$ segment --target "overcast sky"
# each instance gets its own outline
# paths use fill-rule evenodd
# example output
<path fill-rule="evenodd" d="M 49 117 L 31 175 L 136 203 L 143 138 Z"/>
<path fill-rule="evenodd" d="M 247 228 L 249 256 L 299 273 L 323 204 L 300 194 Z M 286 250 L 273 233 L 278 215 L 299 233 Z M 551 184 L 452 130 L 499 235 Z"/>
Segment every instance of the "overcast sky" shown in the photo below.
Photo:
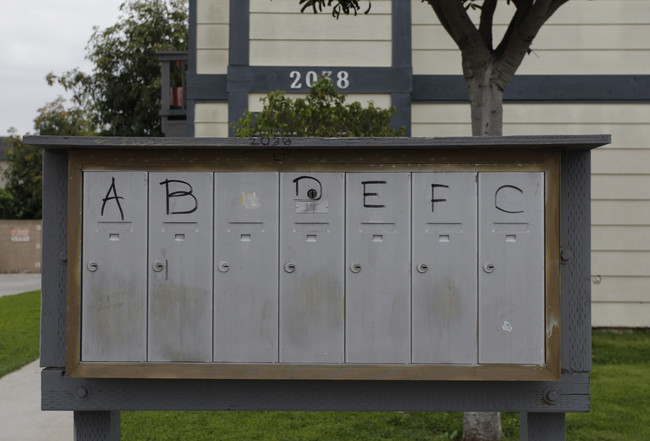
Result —
<path fill-rule="evenodd" d="M 119 7 L 123 0 L 27 0 L 25 1 L 2 1 L 2 7 L 0 11 L 0 136 L 6 136 L 10 127 L 15 127 L 20 135 L 33 131 L 33 120 L 37 114 L 37 109 L 65 93 L 61 87 L 48 87 L 44 78 L 50 71 L 59 74 L 79 66 L 88 73 L 92 67 L 84 58 L 86 45 L 92 33 L 93 26 L 104 28 L 116 23 L 119 13 Z"/>

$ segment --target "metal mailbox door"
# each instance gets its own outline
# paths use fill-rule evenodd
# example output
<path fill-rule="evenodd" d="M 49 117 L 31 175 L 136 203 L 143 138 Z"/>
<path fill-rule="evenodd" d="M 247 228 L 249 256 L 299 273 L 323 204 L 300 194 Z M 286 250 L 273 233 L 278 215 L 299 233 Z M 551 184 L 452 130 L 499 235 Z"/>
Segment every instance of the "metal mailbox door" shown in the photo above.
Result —
<path fill-rule="evenodd" d="M 411 312 L 410 291 L 411 287 L 410 272 L 410 216 L 411 182 L 409 173 L 347 173 L 346 190 L 346 361 L 350 363 L 409 363 L 411 359 Z"/>
<path fill-rule="evenodd" d="M 477 173 L 434 173 L 413 173 L 412 270 L 413 363 L 476 364 L 477 360 L 477 182 Z"/>
<path fill-rule="evenodd" d="M 278 198 L 279 188 L 278 173 L 216 173 L 215 178 L 215 277 L 214 299 L 215 303 L 214 322 L 214 362 L 278 362 L 278 214 Z"/>
<path fill-rule="evenodd" d="M 149 183 L 149 262 L 148 361 L 181 361 L 208 362 L 212 360 L 213 312 L 212 292 L 213 224 L 213 173 L 203 172 L 151 172 Z"/>
<path fill-rule="evenodd" d="M 81 334 L 82 338 L 81 357 L 82 361 L 144 361 L 146 357 L 147 246 L 147 206 L 141 202 L 147 198 L 147 172 L 118 172 L 88 171 L 83 174 L 82 306 Z"/>
<path fill-rule="evenodd" d="M 344 307 L 343 303 L 344 289 L 343 261 L 344 249 L 344 175 L 340 173 L 282 173 L 280 180 L 280 361 L 300 363 L 344 363 Z"/>
<path fill-rule="evenodd" d="M 543 172 L 510 172 L 506 173 L 479 173 L 479 363 L 532 364 L 543 364 L 545 360 L 545 306 L 544 177 Z"/>

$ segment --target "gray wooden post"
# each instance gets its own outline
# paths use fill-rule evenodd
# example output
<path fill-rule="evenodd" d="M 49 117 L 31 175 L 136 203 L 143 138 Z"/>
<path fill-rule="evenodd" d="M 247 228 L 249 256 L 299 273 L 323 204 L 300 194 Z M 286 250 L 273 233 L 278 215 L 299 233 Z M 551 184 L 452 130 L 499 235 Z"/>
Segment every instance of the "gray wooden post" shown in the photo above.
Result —
<path fill-rule="evenodd" d="M 120 441 L 120 411 L 74 411 L 74 441 Z"/>
<path fill-rule="evenodd" d="M 520 441 L 562 441 L 566 440 L 565 429 L 565 413 L 544 413 L 522 412 L 520 415 Z"/>

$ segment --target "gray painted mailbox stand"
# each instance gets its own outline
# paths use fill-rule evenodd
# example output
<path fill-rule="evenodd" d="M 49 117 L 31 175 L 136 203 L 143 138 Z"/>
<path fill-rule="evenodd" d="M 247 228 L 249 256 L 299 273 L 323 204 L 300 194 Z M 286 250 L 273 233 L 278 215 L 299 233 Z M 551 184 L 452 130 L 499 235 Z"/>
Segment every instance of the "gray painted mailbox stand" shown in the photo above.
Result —
<path fill-rule="evenodd" d="M 120 440 L 120 410 L 501 411 L 521 412 L 521 440 L 565 440 L 565 412 L 588 412 L 591 359 L 590 296 L 590 150 L 610 142 L 609 135 L 460 138 L 312 139 L 104 138 L 26 137 L 26 143 L 44 147 L 43 268 L 41 345 L 42 409 L 73 411 L 76 441 Z M 189 302 L 187 280 L 206 280 L 206 288 L 192 286 L 193 300 L 202 291 L 212 311 L 203 317 L 212 335 L 191 336 L 191 350 L 177 336 L 203 328 L 169 321 L 170 333 L 155 322 L 174 318 L 173 299 Z M 273 300 L 264 307 L 236 304 L 245 275 L 237 258 L 256 259 L 240 250 L 263 239 L 269 242 L 260 253 L 275 257 L 262 265 L 265 289 L 250 288 Z M 183 242 L 206 247 L 208 267 L 196 276 L 180 250 Z M 469 291 L 469 302 L 449 309 L 470 332 L 462 332 L 435 307 L 449 305 L 449 294 L 460 296 Z M 312 303 L 300 303 L 308 289 L 300 283 L 324 268 L 336 277 L 316 283 Z M 120 267 L 102 240 L 132 249 L 136 257 L 122 256 L 130 265 Z M 444 248 L 446 259 L 434 260 L 436 244 L 465 243 L 461 255 Z M 428 290 L 426 280 L 450 277 L 456 289 Z M 468 261 L 475 269 L 456 275 L 444 260 Z M 319 260 L 297 250 L 314 245 L 332 258 Z M 135 302 L 130 317 L 114 306 L 118 302 Z M 127 275 L 117 283 L 111 261 Z M 507 320 L 493 306 L 507 301 Z M 101 283 L 91 278 L 108 274 L 115 283 Z M 385 270 L 392 273 L 387 283 L 375 283 Z M 390 332 L 374 329 L 377 323 L 390 323 Z M 514 230 L 492 237 L 503 224 Z M 197 213 L 208 210 L 203 221 L 188 217 Z M 518 249 L 515 259 L 507 260 L 507 249 Z M 199 187 L 189 184 L 194 177 L 205 180 Z M 129 217 L 140 209 L 142 223 Z M 467 223 L 453 219 L 470 212 Z M 261 334 L 245 327 L 266 326 Z M 505 260 L 490 251 L 503 248 Z M 367 285 L 378 294 L 368 300 Z M 247 216 L 265 212 L 263 221 Z M 236 241 L 227 238 L 236 224 Z M 196 302 L 192 314 L 205 313 Z M 164 292 L 173 296 L 157 304 Z M 390 249 L 388 258 L 375 252 Z M 224 323 L 238 328 L 230 334 Z M 165 219 L 178 213 L 186 218 Z M 525 285 L 505 281 L 523 279 Z M 300 315 L 309 309 L 309 321 Z M 228 321 L 231 310 L 238 320 Z M 446 295 L 446 303 L 434 303 Z"/>

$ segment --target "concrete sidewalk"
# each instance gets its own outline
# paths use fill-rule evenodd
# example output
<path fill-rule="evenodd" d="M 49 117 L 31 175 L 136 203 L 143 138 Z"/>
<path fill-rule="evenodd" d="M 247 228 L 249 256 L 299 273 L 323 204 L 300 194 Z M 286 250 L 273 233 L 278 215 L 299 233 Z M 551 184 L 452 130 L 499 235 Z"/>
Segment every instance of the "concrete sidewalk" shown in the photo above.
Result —
<path fill-rule="evenodd" d="M 6 295 L 10 295 L 33 291 L 41 289 L 41 274 L 0 274 L 0 297 Z"/>
<path fill-rule="evenodd" d="M 73 412 L 41 412 L 41 383 L 39 359 L 19 369 L 0 378 L 0 441 L 73 441 Z M 41 274 L 0 274 L 0 296 L 17 294 L 37 290 L 41 288 Z"/>
<path fill-rule="evenodd" d="M 16 371 L 0 378 L 0 441 L 73 441 L 73 413 L 58 411 L 41 411 L 41 384 L 39 359 Z"/>

